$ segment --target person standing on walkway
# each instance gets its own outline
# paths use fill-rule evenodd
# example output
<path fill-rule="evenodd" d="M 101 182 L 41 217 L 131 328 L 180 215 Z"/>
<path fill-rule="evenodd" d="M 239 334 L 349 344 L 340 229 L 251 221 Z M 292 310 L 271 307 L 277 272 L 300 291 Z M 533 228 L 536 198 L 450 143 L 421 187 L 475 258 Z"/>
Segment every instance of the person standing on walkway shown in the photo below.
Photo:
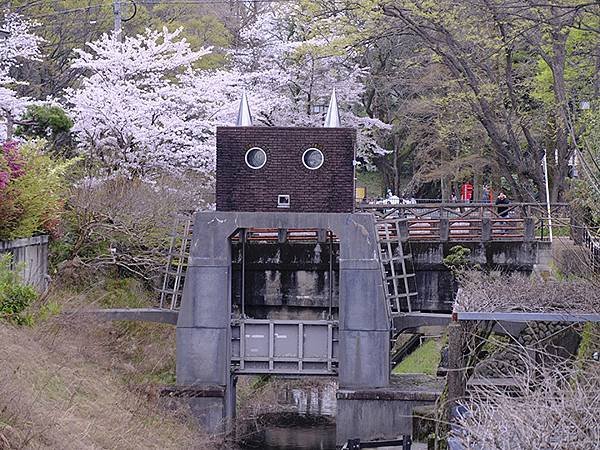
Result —
<path fill-rule="evenodd" d="M 507 205 L 511 204 L 506 195 L 502 192 L 501 191 L 496 200 L 495 205 L 497 205 L 497 212 L 500 217 L 505 218 L 508 216 L 509 208 Z"/>
<path fill-rule="evenodd" d="M 482 191 L 481 199 L 481 203 L 491 203 L 490 190 L 488 186 L 489 185 L 484 185 Z"/>

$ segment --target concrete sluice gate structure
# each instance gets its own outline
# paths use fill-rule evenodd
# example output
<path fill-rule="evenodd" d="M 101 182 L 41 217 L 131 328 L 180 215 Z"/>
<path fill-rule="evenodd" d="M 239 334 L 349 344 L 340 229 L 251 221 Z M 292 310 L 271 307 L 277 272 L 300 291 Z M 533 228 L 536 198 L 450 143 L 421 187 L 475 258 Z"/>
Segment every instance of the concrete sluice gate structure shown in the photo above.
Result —
<path fill-rule="evenodd" d="M 419 310 L 419 296 L 431 307 L 433 293 L 417 292 L 414 269 L 408 269 L 407 232 L 400 229 L 396 219 L 378 217 L 370 212 L 355 212 L 354 200 L 355 130 L 339 127 L 339 119 L 329 117 L 325 128 L 252 127 L 245 97 L 241 105 L 239 126 L 217 128 L 217 211 L 195 213 L 182 301 L 177 320 L 177 387 L 172 394 L 186 399 L 207 432 L 229 432 L 235 415 L 236 380 L 238 376 L 264 374 L 291 376 L 333 376 L 338 380 L 336 438 L 339 446 L 354 437 L 363 440 L 393 439 L 412 434 L 412 407 L 435 402 L 439 389 L 408 386 L 390 376 L 390 349 L 394 318 L 405 312 Z M 442 263 L 438 254 L 446 243 L 425 242 L 419 261 L 421 272 Z"/>

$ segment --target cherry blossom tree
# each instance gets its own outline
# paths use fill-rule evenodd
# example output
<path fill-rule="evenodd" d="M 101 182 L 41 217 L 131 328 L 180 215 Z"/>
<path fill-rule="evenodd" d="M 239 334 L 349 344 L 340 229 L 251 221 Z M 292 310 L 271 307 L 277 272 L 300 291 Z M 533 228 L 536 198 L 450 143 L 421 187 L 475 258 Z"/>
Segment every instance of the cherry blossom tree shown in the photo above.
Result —
<path fill-rule="evenodd" d="M 194 51 L 180 35 L 181 29 L 174 32 L 147 30 L 145 34 L 126 38 L 122 44 L 108 33 L 78 52 L 73 66 L 83 71 L 85 75 L 79 88 L 68 90 L 66 95 L 75 123 L 73 129 L 82 148 L 112 172 L 145 175 L 157 170 L 174 170 L 193 169 L 208 173 L 214 172 L 215 163 L 215 127 L 235 124 L 238 102 L 243 89 L 249 90 L 256 126 L 322 126 L 331 89 L 336 88 L 341 104 L 343 126 L 359 128 L 359 154 L 367 157 L 384 151 L 375 141 L 376 132 L 387 127 L 383 123 L 360 114 L 360 98 L 364 90 L 363 79 L 367 70 L 351 62 L 349 56 L 330 51 L 328 40 L 312 38 L 300 29 L 291 35 L 287 30 L 290 24 L 286 18 L 290 7 L 279 6 L 259 15 L 253 24 L 242 33 L 244 45 L 230 52 L 231 66 L 220 70 L 199 70 L 193 66 L 211 50 L 204 48 Z"/>
<path fill-rule="evenodd" d="M 112 173 L 118 172 L 132 175 L 147 176 L 158 170 L 169 171 L 191 169 L 207 172 L 214 171 L 214 130 L 216 122 L 215 110 L 233 103 L 232 92 L 229 88 L 231 77 L 225 72 L 205 72 L 201 75 L 192 66 L 211 50 L 204 48 L 194 52 L 185 40 L 180 37 L 181 30 L 170 32 L 165 28 L 161 31 L 147 30 L 145 34 L 126 38 L 122 44 L 111 34 L 105 34 L 97 41 L 89 43 L 86 50 L 76 50 L 78 56 L 73 65 L 85 73 L 80 88 L 67 90 L 66 98 L 70 105 L 75 124 L 73 129 L 81 149 L 87 151 Z"/>
<path fill-rule="evenodd" d="M 289 4 L 274 4 L 262 13 L 258 14 L 254 23 L 240 33 L 245 45 L 232 53 L 236 68 L 241 74 L 242 81 L 248 90 L 255 120 L 259 124 L 274 126 L 322 126 L 331 91 L 335 87 L 340 108 L 342 126 L 358 128 L 358 154 L 367 160 L 375 154 L 385 153 L 375 139 L 378 132 L 389 127 L 382 122 L 362 114 L 361 98 L 365 91 L 364 79 L 368 74 L 368 68 L 356 65 L 357 56 L 354 50 L 336 48 L 333 44 L 335 36 L 315 37 L 300 20 L 295 20 L 297 6 Z"/>
<path fill-rule="evenodd" d="M 12 136 L 14 121 L 22 115 L 31 99 L 20 96 L 15 89 L 18 84 L 26 84 L 25 80 L 16 80 L 11 74 L 14 69 L 25 62 L 40 59 L 39 45 L 42 40 L 30 31 L 35 24 L 18 14 L 5 11 L 0 21 L 0 27 L 8 34 L 0 42 L 0 141 L 9 140 Z"/>

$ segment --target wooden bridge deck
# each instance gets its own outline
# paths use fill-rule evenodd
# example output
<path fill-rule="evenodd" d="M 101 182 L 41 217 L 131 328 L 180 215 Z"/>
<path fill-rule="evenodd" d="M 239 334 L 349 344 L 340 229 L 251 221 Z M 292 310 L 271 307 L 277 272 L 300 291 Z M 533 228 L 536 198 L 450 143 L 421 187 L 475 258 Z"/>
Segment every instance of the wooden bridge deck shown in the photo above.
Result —
<path fill-rule="evenodd" d="M 382 204 L 357 206 L 358 211 L 374 213 L 380 219 L 406 219 L 406 233 L 405 240 L 416 241 L 432 241 L 436 242 L 459 241 L 548 241 L 548 219 L 546 205 L 534 203 L 515 203 L 507 205 L 499 213 L 498 206 L 487 203 L 422 203 L 417 204 Z M 554 229 L 568 229 L 570 225 L 570 213 L 568 203 L 551 205 L 551 215 Z"/>

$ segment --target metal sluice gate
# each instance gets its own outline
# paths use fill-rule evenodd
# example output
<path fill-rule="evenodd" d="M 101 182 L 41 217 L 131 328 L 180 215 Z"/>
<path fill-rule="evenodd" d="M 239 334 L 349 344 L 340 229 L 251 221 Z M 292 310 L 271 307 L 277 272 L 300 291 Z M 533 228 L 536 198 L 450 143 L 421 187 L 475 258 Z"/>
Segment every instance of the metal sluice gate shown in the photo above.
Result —
<path fill-rule="evenodd" d="M 336 375 L 338 363 L 338 322 L 330 320 L 314 320 L 310 321 L 290 320 L 240 319 L 232 322 L 231 328 L 232 334 L 231 350 L 232 354 L 232 369 L 235 374 L 277 374 L 300 375 Z"/>

